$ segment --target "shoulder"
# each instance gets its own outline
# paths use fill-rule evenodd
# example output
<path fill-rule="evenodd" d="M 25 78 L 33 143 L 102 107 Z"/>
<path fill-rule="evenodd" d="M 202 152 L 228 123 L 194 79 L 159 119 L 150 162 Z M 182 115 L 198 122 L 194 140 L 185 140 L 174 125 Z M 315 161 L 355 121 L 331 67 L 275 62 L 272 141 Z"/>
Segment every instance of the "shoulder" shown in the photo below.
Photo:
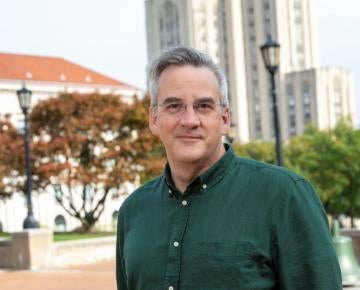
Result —
<path fill-rule="evenodd" d="M 125 211 L 132 208 L 140 206 L 145 203 L 149 200 L 154 198 L 154 193 L 156 193 L 164 182 L 164 178 L 163 176 L 159 176 L 147 182 L 143 185 L 139 187 L 128 196 L 121 205 L 120 207 L 120 211 Z"/>
<path fill-rule="evenodd" d="M 283 167 L 259 161 L 249 158 L 237 157 L 236 160 L 237 167 L 239 168 L 239 172 L 243 173 L 248 174 L 254 178 L 259 178 L 271 181 L 280 185 L 284 184 L 282 183 L 288 184 L 306 181 L 303 176 L 299 175 L 292 171 Z"/>
<path fill-rule="evenodd" d="M 320 203 L 318 196 L 310 182 L 302 176 L 286 168 L 262 162 L 247 158 L 238 157 L 236 163 L 236 172 L 235 174 L 247 178 L 247 189 L 258 198 L 263 198 L 269 202 L 274 201 L 279 204 L 280 203 L 282 208 L 289 200 L 296 202 L 308 204 L 310 202 L 314 204 L 318 207 Z"/>

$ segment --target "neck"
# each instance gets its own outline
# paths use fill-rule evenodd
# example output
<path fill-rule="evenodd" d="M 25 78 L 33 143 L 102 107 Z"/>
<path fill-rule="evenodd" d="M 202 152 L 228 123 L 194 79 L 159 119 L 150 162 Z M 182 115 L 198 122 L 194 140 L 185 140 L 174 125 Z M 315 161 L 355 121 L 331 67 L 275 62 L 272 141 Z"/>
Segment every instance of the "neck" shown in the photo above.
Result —
<path fill-rule="evenodd" d="M 172 160 L 168 158 L 169 165 L 171 170 L 171 176 L 176 188 L 182 192 L 184 192 L 189 184 L 197 177 L 203 173 L 208 169 L 225 154 L 225 149 L 222 143 L 220 150 L 212 158 L 206 157 L 202 159 L 195 162 L 184 162 L 176 160 Z"/>

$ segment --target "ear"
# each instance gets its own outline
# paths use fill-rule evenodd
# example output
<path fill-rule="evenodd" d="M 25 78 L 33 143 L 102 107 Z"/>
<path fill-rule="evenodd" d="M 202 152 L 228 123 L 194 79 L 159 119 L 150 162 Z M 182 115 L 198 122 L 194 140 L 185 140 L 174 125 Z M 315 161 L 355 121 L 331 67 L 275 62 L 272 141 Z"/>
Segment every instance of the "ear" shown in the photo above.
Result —
<path fill-rule="evenodd" d="M 150 107 L 149 110 L 149 118 L 148 123 L 149 121 L 149 127 L 151 131 L 154 135 L 159 135 L 159 130 L 157 124 L 157 118 L 158 118 L 157 114 L 158 114 L 157 110 L 152 107 Z"/>
<path fill-rule="evenodd" d="M 224 111 L 222 115 L 222 130 L 221 132 L 224 136 L 228 134 L 230 130 L 230 122 L 231 124 L 230 116 L 230 112 L 228 107 L 224 108 Z"/>

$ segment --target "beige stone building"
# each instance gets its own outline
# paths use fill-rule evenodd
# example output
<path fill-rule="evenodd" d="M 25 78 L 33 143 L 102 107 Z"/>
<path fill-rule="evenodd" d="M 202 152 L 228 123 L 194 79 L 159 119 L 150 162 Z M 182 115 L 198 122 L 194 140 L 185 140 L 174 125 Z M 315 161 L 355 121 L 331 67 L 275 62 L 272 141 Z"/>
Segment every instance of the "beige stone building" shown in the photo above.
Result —
<path fill-rule="evenodd" d="M 182 44 L 198 48 L 209 53 L 216 63 L 220 65 L 226 73 L 228 77 L 230 102 L 232 111 L 232 123 L 236 125 L 236 136 L 245 141 L 249 140 L 248 108 L 247 103 L 246 84 L 244 60 L 244 47 L 242 41 L 243 37 L 241 8 L 240 1 L 198 0 L 146 0 L 146 23 L 147 27 L 148 59 L 151 60 L 163 50 L 177 45 Z"/>
<path fill-rule="evenodd" d="M 260 47 L 269 37 L 280 43 L 281 47 L 280 54 L 280 66 L 277 75 L 277 92 L 279 108 L 280 125 L 283 137 L 286 137 L 285 131 L 286 124 L 284 117 L 286 112 L 285 107 L 286 101 L 282 93 L 284 74 L 288 72 L 302 70 L 311 68 L 317 66 L 316 46 L 314 34 L 314 22 L 312 12 L 312 1 L 308 0 L 266 0 L 262 1 L 256 0 L 242 0 L 243 29 L 244 33 L 243 42 L 245 54 L 246 80 L 249 120 L 249 131 L 250 139 L 263 139 L 267 140 L 272 139 L 274 134 L 273 127 L 273 121 L 272 102 L 270 94 L 270 84 L 268 72 L 266 71 L 260 51 Z"/>
<path fill-rule="evenodd" d="M 228 76 L 232 121 L 236 127 L 236 137 L 244 142 L 255 139 L 263 139 L 268 140 L 273 138 L 273 119 L 269 77 L 263 63 L 259 48 L 270 37 L 278 41 L 281 45 L 280 67 L 277 76 L 277 87 L 280 119 L 283 138 L 287 138 L 290 125 L 288 123 L 288 104 L 285 79 L 289 80 L 288 73 L 294 72 L 308 74 L 310 70 L 318 67 L 315 21 L 311 0 L 145 0 L 147 25 L 148 59 L 152 59 L 164 49 L 181 44 L 188 45 L 208 52 L 223 69 Z M 317 102 L 323 102 L 325 92 L 334 88 L 332 86 L 316 91 L 312 101 L 319 109 L 314 111 L 314 114 L 324 114 Z M 341 80 L 349 78 L 349 72 L 341 77 Z M 348 108 L 341 111 L 343 113 L 353 111 Z M 315 83 L 320 82 L 321 77 L 317 77 Z M 323 119 L 315 116 L 312 120 Z M 354 98 L 353 94 L 349 93 L 349 98 Z M 345 105 L 349 102 L 341 101 Z M 329 80 L 328 85 L 333 82 Z M 327 126 L 334 124 L 330 122 Z"/>
<path fill-rule="evenodd" d="M 341 118 L 351 118 L 352 123 L 355 124 L 355 107 L 354 86 L 352 77 L 350 72 L 338 67 L 326 67 L 322 68 L 312 69 L 285 74 L 284 86 L 285 84 L 286 114 L 283 119 L 284 127 L 284 133 L 285 137 L 301 134 L 308 124 L 312 123 L 321 129 L 326 129 L 330 127 L 334 127 Z"/>

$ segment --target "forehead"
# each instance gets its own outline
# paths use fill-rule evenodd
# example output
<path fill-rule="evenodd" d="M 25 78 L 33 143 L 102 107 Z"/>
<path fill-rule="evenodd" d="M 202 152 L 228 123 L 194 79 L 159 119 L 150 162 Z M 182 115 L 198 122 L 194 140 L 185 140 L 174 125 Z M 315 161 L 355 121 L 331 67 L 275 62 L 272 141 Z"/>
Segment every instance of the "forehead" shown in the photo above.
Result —
<path fill-rule="evenodd" d="M 206 67 L 196 67 L 189 65 L 183 66 L 169 66 L 160 75 L 158 83 L 158 96 L 159 100 L 170 96 L 174 96 L 183 98 L 187 96 L 202 97 L 206 96 L 215 98 L 219 96 L 219 84 L 214 72 L 210 69 Z"/>

